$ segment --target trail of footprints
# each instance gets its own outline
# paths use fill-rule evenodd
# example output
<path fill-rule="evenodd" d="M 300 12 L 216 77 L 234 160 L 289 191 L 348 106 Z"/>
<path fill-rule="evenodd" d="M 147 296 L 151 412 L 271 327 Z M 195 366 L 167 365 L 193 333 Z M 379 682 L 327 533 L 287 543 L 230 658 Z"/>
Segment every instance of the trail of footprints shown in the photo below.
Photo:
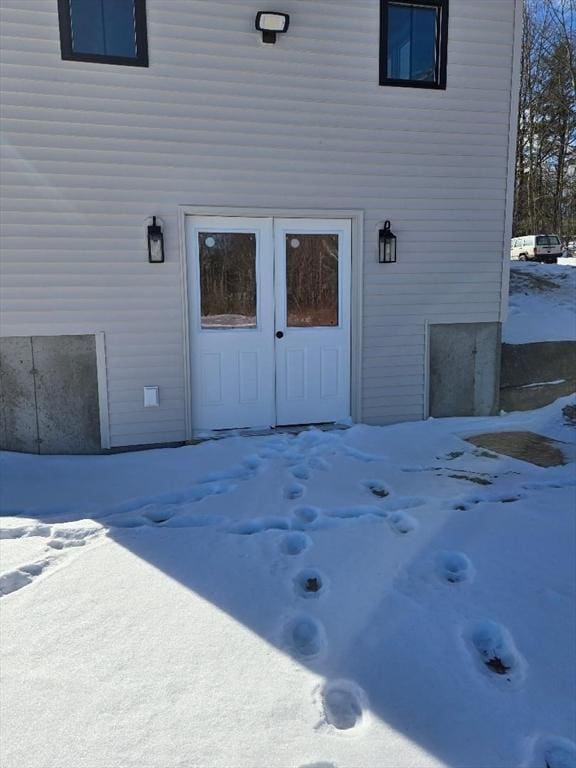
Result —
<path fill-rule="evenodd" d="M 0 596 L 5 596 L 22 588 L 29 584 L 44 571 L 51 563 L 51 559 L 47 558 L 30 564 L 21 566 L 17 569 L 0 575 Z"/>
<path fill-rule="evenodd" d="M 240 466 L 206 476 L 176 499 L 163 499 L 139 509 L 132 523 L 129 514 L 123 522 L 122 515 L 135 510 L 121 509 L 106 519 L 111 524 L 140 525 L 144 523 L 174 524 L 183 506 L 214 494 L 231 492 L 236 487 L 233 483 L 255 478 L 265 458 L 283 458 L 290 467 L 292 480 L 283 487 L 282 494 L 287 501 L 299 501 L 306 493 L 305 481 L 311 478 L 313 471 L 328 471 L 331 467 L 325 458 L 314 451 L 316 436 L 309 432 L 304 441 L 303 451 L 286 446 L 286 440 L 273 441 L 257 455 L 245 458 Z M 353 520 L 367 516 L 386 520 L 392 532 L 404 536 L 417 529 L 417 521 L 405 511 L 424 505 L 425 500 L 417 497 L 393 497 L 388 487 L 378 479 L 368 479 L 361 482 L 362 489 L 376 499 L 378 504 L 328 509 L 300 505 L 292 511 L 292 518 L 270 517 L 241 521 L 228 529 L 233 533 L 250 535 L 273 529 L 286 531 L 279 544 L 280 552 L 287 557 L 296 557 L 308 551 L 314 543 L 307 532 L 333 522 Z M 518 685 L 524 679 L 526 664 L 505 627 L 493 621 L 476 622 L 465 629 L 463 638 L 478 669 L 496 684 L 505 687 Z M 0 529 L 0 538 L 45 537 L 54 554 L 0 575 L 0 598 L 29 584 L 56 564 L 61 550 L 81 546 L 99 533 L 97 529 L 68 528 L 38 524 Z M 360 686 L 349 680 L 328 681 L 319 692 L 324 724 L 338 731 L 352 731 L 367 721 L 367 696 Z M 312 662 L 326 651 L 328 641 L 323 623 L 309 613 L 298 612 L 283 626 L 284 643 L 297 658 Z M 540 739 L 536 744 L 530 764 L 550 768 L 576 768 L 576 746 L 568 740 L 554 737 Z M 436 556 L 435 569 L 438 578 L 447 585 L 457 585 L 474 579 L 474 568 L 467 555 L 458 551 L 442 551 Z M 322 599 L 329 589 L 328 579 L 317 568 L 309 567 L 296 572 L 292 586 L 297 597 L 312 606 L 314 601 Z M 467 511 L 480 502 L 514 503 L 524 496 L 520 495 L 468 495 L 449 503 L 454 511 Z M 334 442 L 331 453 L 343 452 L 360 461 L 369 462 L 379 459 Z M 187 525 L 205 525 L 225 522 L 221 519 L 203 519 L 188 520 Z M 313 768 L 328 767 L 329 763 L 315 763 Z"/>
<path fill-rule="evenodd" d="M 343 520 L 352 520 L 368 516 L 387 520 L 392 531 L 403 536 L 418 527 L 416 521 L 403 510 L 423 505 L 424 499 L 404 498 L 388 503 L 387 507 L 365 505 L 322 510 L 313 506 L 299 506 L 292 510 L 293 518 L 289 525 L 292 530 L 280 540 L 280 553 L 289 556 L 298 556 L 312 547 L 312 539 L 303 531 L 323 526 L 322 519 Z M 324 724 L 339 731 L 348 731 L 361 725 L 366 719 L 366 694 L 358 685 L 348 680 L 336 680 L 326 684 L 320 693 Z M 327 638 L 323 624 L 312 615 L 301 613 L 291 618 L 284 627 L 284 642 L 296 657 L 309 661 L 316 659 L 327 649 Z M 317 568 L 309 567 L 297 572 L 293 579 L 293 590 L 300 599 L 309 601 L 321 599 L 328 592 L 328 580 Z M 311 479 L 310 468 L 324 470 L 329 469 L 327 462 L 318 456 L 315 461 L 309 460 L 308 466 L 297 462 L 290 473 L 296 479 L 283 488 L 283 497 L 290 501 L 301 499 L 305 493 L 305 486 L 297 481 Z M 390 495 L 389 488 L 379 480 L 366 480 L 361 483 L 362 488 L 381 502 Z M 280 519 L 266 521 L 262 519 L 251 526 L 251 531 L 283 527 Z M 236 532 L 249 532 L 245 523 L 242 530 Z M 370 460 L 360 456 L 356 456 L 361 460 Z M 459 570 L 452 564 L 454 571 Z"/>
<path fill-rule="evenodd" d="M 366 695 L 359 686 L 349 680 L 337 680 L 326 683 L 320 694 L 324 723 L 339 731 L 347 731 L 360 725 L 366 719 Z M 297 614 L 287 624 L 284 629 L 285 641 L 292 653 L 298 658 L 309 661 L 318 657 L 326 650 L 327 640 L 323 624 L 317 619 L 307 614 Z M 294 590 L 297 596 L 305 600 L 321 598 L 327 592 L 327 579 L 318 569 L 311 567 L 300 570 L 293 579 Z M 291 533 L 280 544 L 282 552 L 292 556 L 301 554 L 310 546 L 311 540 L 305 534 Z"/>
<path fill-rule="evenodd" d="M 323 724 L 338 731 L 349 731 L 362 725 L 366 721 L 367 699 L 365 692 L 353 681 L 341 679 L 328 682 L 320 691 L 320 698 Z M 300 613 L 290 619 L 284 627 L 284 640 L 290 651 L 298 658 L 309 661 L 318 658 L 327 648 L 327 639 L 324 626 L 318 619 L 308 614 Z M 293 510 L 293 526 L 306 528 L 314 526 L 322 515 L 344 519 L 353 519 L 368 514 L 389 519 L 390 527 L 402 536 L 417 527 L 413 519 L 397 510 L 390 512 L 381 508 L 354 507 L 323 511 L 311 506 L 301 506 Z M 329 588 L 327 577 L 316 567 L 307 567 L 298 571 L 293 578 L 293 588 L 296 596 L 303 600 L 320 600 L 327 592 Z M 292 557 L 300 555 L 312 547 L 312 539 L 303 531 L 293 530 L 281 538 L 279 546 L 282 554 Z M 368 480 L 362 483 L 362 487 L 380 499 L 386 498 L 390 491 L 379 481 Z M 294 483 L 284 488 L 284 497 L 290 500 L 300 498 L 304 493 L 304 486 Z M 309 478 L 298 464 L 292 472 L 293 476 L 303 480 Z"/>
<path fill-rule="evenodd" d="M 58 564 L 61 560 L 64 549 L 84 546 L 89 540 L 97 537 L 102 530 L 98 525 L 82 527 L 65 525 L 60 527 L 43 524 L 30 524 L 25 525 L 0 529 L 0 539 L 9 539 L 14 540 L 33 537 L 41 537 L 46 539 L 46 547 L 56 552 L 49 554 L 31 563 L 21 565 L 0 575 L 0 599 L 31 584 L 39 577 Z"/>
<path fill-rule="evenodd" d="M 361 487 L 382 502 L 378 507 L 355 507 L 332 510 L 321 510 L 312 506 L 301 506 L 294 509 L 291 530 L 282 537 L 279 545 L 281 553 L 290 557 L 301 555 L 313 545 L 312 539 L 304 530 L 317 528 L 321 516 L 343 519 L 361 517 L 367 514 L 386 519 L 392 531 L 404 536 L 417 528 L 417 521 L 404 511 L 424 504 L 424 499 L 405 497 L 389 499 L 390 491 L 384 483 L 370 479 L 361 482 Z M 501 688 L 515 687 L 523 681 L 527 665 L 506 628 L 494 621 L 481 621 L 472 624 L 464 630 L 464 640 L 478 670 Z M 335 680 L 328 683 L 319 691 L 324 725 L 339 731 L 351 731 L 366 722 L 367 698 L 363 689 L 351 680 Z M 325 652 L 328 642 L 324 625 L 316 618 L 306 613 L 299 613 L 291 618 L 284 627 L 284 642 L 297 658 L 308 661 L 316 659 Z M 447 585 L 458 585 L 472 580 L 476 574 L 473 564 L 463 551 L 440 551 L 435 558 L 435 571 L 438 578 Z M 321 599 L 329 589 L 327 579 L 316 567 L 300 569 L 293 578 L 294 593 L 300 598 L 307 601 Z M 556 740 L 539 747 L 542 768 L 576 768 L 576 747 L 565 740 Z M 452 503 L 453 510 L 464 510 L 483 501 L 506 503 L 518 501 L 523 495 L 470 496 Z M 301 498 L 306 490 L 300 483 L 292 483 L 284 488 L 284 497 L 291 500 Z M 299 465 L 293 470 L 293 476 L 303 480 L 309 477 Z"/>

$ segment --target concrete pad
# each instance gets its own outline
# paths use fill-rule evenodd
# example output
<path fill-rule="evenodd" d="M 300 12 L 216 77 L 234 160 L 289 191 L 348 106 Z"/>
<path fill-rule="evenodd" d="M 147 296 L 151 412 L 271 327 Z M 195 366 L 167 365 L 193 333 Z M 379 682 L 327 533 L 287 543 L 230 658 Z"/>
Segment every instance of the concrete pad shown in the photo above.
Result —
<path fill-rule="evenodd" d="M 543 467 L 548 467 L 564 465 L 574 460 L 574 446 L 556 441 L 536 433 L 525 431 L 486 433 L 466 438 L 467 441 L 479 447 L 505 455 Z"/>

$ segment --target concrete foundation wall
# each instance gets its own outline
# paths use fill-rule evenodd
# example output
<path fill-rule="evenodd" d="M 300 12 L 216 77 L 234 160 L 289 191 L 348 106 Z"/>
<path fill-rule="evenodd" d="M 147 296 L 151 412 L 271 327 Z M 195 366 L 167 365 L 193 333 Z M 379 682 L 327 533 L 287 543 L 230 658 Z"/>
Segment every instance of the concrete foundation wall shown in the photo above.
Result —
<path fill-rule="evenodd" d="M 58 336 L 5 337 L 0 339 L 0 448 L 5 450 L 51 454 L 99 453 L 101 448 L 96 349 L 94 335 L 66 335 Z"/>
<path fill-rule="evenodd" d="M 576 341 L 556 341 L 516 345 L 502 344 L 502 366 L 500 400 L 500 406 L 504 411 L 527 410 L 541 407 L 552 402 L 558 398 L 576 392 Z"/>
<path fill-rule="evenodd" d="M 430 358 L 430 415 L 435 417 L 492 415 L 498 411 L 500 364 L 501 329 L 500 323 L 469 323 L 465 324 L 445 324 L 431 325 L 429 330 Z"/>
<path fill-rule="evenodd" d="M 38 426 L 36 417 L 32 346 L 30 337 L 9 337 L 0 339 L 0 447 L 6 450 L 38 453 Z"/>

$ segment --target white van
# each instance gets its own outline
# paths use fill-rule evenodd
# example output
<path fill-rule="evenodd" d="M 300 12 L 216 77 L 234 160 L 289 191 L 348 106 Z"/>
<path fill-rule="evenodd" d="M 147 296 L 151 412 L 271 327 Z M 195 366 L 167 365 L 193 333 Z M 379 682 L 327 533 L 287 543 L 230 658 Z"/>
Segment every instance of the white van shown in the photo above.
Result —
<path fill-rule="evenodd" d="M 560 239 L 557 235 L 549 234 L 540 234 L 513 238 L 511 242 L 511 259 L 517 259 L 522 261 L 529 260 L 537 261 L 547 263 L 557 263 L 558 258 L 562 256 L 562 247 Z"/>

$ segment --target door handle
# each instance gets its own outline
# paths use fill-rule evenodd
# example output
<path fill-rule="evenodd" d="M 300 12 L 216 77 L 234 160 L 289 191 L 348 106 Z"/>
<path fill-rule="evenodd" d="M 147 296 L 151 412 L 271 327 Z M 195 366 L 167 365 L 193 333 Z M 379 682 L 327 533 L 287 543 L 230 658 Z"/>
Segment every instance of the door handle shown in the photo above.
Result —
<path fill-rule="evenodd" d="M 275 335 L 276 335 L 276 338 L 281 339 L 283 338 L 284 334 L 282 331 L 277 331 Z"/>

